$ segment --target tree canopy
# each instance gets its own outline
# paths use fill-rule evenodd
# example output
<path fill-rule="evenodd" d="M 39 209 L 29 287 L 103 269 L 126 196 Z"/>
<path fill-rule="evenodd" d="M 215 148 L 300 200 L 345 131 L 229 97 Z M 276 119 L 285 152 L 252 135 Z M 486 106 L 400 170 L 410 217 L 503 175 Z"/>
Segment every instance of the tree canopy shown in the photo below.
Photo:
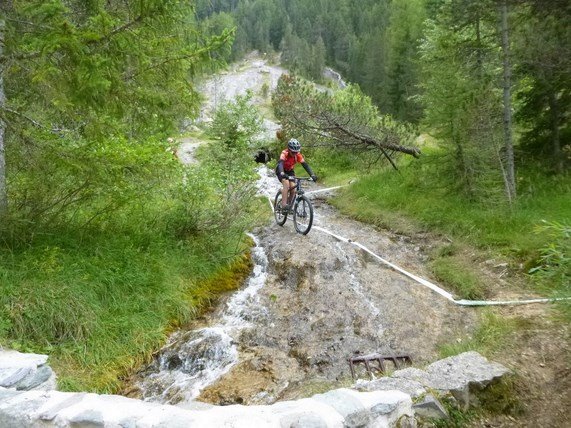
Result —
<path fill-rule="evenodd" d="M 35 221 L 52 221 L 63 209 L 81 201 L 83 207 L 105 194 L 112 194 L 116 205 L 122 184 L 129 187 L 138 173 L 151 174 L 149 166 L 160 158 L 156 153 L 163 151 L 155 142 L 177 128 L 184 117 L 195 115 L 201 102 L 194 88 L 193 76 L 216 63 L 218 54 L 232 41 L 232 29 L 224 29 L 218 34 L 206 35 L 197 24 L 193 8 L 183 0 L 108 1 L 19 0 L 3 3 L 0 24 L 0 125 L 0 178 L 0 209 L 4 214 L 9 209 Z"/>
<path fill-rule="evenodd" d="M 317 90 L 310 84 L 295 76 L 282 75 L 272 99 L 274 109 L 286 135 L 295 135 L 312 146 L 324 146 L 333 149 L 354 150 L 368 153 L 373 163 L 377 160 L 386 159 L 396 168 L 392 156 L 396 153 L 402 153 L 418 157 L 421 151 L 413 145 L 415 133 L 388 117 L 380 115 L 378 110 L 367 96 L 354 86 L 350 86 L 343 91 L 332 93 Z"/>
<path fill-rule="evenodd" d="M 224 13 L 232 15 L 238 28 L 232 55 L 239 56 L 249 49 L 280 50 L 282 63 L 294 72 L 316 81 L 321 79 L 323 65 L 332 67 L 369 97 L 382 115 L 390 115 L 396 120 L 418 124 L 426 132 L 435 136 L 451 162 L 449 170 L 453 180 L 468 197 L 484 200 L 516 200 L 517 166 L 536 161 L 547 172 L 564 173 L 571 164 L 571 132 L 567 118 L 571 111 L 569 50 L 571 6 L 566 1 L 524 0 L 321 0 L 254 0 L 246 2 L 222 0 L 214 2 L 199 2 L 197 9 L 200 16 L 211 17 Z"/>

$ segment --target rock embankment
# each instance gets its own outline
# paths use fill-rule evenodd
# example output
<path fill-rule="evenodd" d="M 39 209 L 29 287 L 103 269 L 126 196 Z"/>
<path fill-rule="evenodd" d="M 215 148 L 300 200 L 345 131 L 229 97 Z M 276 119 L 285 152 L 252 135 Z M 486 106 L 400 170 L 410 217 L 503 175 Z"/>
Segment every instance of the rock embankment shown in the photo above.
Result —
<path fill-rule="evenodd" d="M 320 427 L 416 427 L 416 417 L 446 417 L 446 413 L 436 398 L 427 391 L 438 396 L 451 394 L 464 406 L 473 405 L 477 400 L 474 393 L 508 373 L 508 369 L 496 363 L 490 362 L 475 352 L 465 353 L 433 363 L 424 370 L 409 368 L 394 372 L 392 376 L 368 381 L 358 381 L 353 389 L 343 388 L 293 401 L 283 401 L 271 405 L 247 406 L 240 405 L 216 406 L 196 402 L 187 408 L 146 402 L 114 395 L 101 395 L 89 393 L 69 393 L 49 390 L 54 384 L 54 375 L 46 364 L 47 356 L 22 354 L 14 351 L 0 351 L 0 380 L 4 386 L 0 387 L 0 426 L 9 428 L 42 427 L 221 427 Z"/>

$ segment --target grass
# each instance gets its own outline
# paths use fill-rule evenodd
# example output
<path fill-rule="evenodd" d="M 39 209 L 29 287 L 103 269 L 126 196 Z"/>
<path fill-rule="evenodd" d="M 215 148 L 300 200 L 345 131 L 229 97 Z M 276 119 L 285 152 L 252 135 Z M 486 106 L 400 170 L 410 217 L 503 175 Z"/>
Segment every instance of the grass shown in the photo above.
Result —
<path fill-rule="evenodd" d="M 442 257 L 434 260 L 429 264 L 437 279 L 448 289 L 454 290 L 457 295 L 465 299 L 474 300 L 483 300 L 486 296 L 486 292 L 484 286 L 480 281 L 477 273 L 474 269 L 470 269 L 470 264 L 461 264 L 464 262 L 452 257 Z M 460 265 L 464 268 L 459 269 Z"/>
<path fill-rule="evenodd" d="M 518 206 L 514 211 L 505 206 L 488 206 L 465 200 L 462 196 L 445 189 L 434 189 L 429 182 L 422 182 L 422 175 L 418 175 L 411 163 L 400 174 L 393 171 L 384 171 L 364 177 L 354 184 L 339 199 L 339 206 L 345 211 L 351 212 L 369 222 L 383 226 L 390 225 L 391 217 L 385 215 L 387 211 L 396 211 L 414 218 L 422 227 L 435 229 L 452 236 L 461 236 L 477 246 L 482 247 L 495 246 L 505 252 L 521 256 L 535 252 L 545 242 L 542 237 L 533 233 L 534 227 L 543 220 L 562 221 L 571 218 L 571 206 L 566 199 L 570 194 L 569 183 L 562 183 L 558 186 L 544 181 L 545 193 L 541 198 L 524 194 Z"/>
<path fill-rule="evenodd" d="M 87 237 L 68 233 L 47 237 L 26 248 L 0 251 L 0 339 L 3 346 L 24 351 L 49 354 L 51 365 L 58 374 L 60 389 L 115 393 L 120 387 L 121 378 L 148 359 L 153 351 L 163 343 L 169 331 L 192 318 L 219 294 L 236 287 L 249 272 L 250 268 L 245 252 L 248 243 L 235 235 L 214 239 L 201 237 L 185 242 L 176 242 L 157 236 L 148 242 L 129 235 L 104 235 Z"/>
<path fill-rule="evenodd" d="M 464 352 L 472 351 L 476 351 L 489 358 L 493 358 L 497 353 L 513 344 L 513 333 L 519 329 L 529 326 L 528 321 L 518 318 L 505 318 L 498 315 L 491 309 L 485 309 L 480 316 L 480 323 L 476 331 L 468 338 L 459 342 L 448 344 L 444 344 L 440 346 L 439 351 L 441 358 L 457 355 Z"/>

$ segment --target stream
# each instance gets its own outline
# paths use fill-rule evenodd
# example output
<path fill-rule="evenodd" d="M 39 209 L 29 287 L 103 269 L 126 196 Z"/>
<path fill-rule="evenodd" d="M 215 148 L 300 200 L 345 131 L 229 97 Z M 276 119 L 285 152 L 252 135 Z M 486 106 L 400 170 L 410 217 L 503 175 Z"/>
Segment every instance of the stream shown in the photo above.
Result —
<path fill-rule="evenodd" d="M 250 234 L 255 244 L 251 252 L 254 268 L 244 287 L 229 298 L 217 315 L 217 322 L 209 326 L 190 331 L 179 331 L 173 334 L 151 366 L 145 370 L 150 373 L 138 383 L 142 398 L 147 401 L 174 404 L 187 404 L 193 401 L 205 387 L 213 383 L 225 374 L 238 362 L 239 356 L 237 345 L 241 331 L 248 328 L 259 319 L 267 316 L 267 312 L 259 304 L 258 290 L 265 284 L 268 261 L 263 248 L 259 246 L 259 241 L 255 236 Z"/>
<path fill-rule="evenodd" d="M 427 362 L 437 357 L 438 344 L 465 338 L 470 335 L 475 322 L 475 312 L 452 304 L 400 274 L 380 264 L 362 250 L 319 231 L 321 227 L 364 244 L 376 253 L 422 276 L 429 277 L 426 262 L 431 243 L 389 233 L 343 217 L 319 193 L 311 196 L 315 209 L 314 229 L 307 236 L 297 235 L 290 220 L 281 228 L 268 218 L 268 225 L 252 232 L 254 271 L 241 289 L 221 302 L 212 313 L 207 314 L 195 330 L 175 332 L 149 367 L 140 372 L 136 382 L 137 396 L 148 401 L 191 407 L 202 401 L 214 404 L 270 404 L 280 400 L 299 398 L 352 383 L 347 358 L 379 351 L 384 354 L 409 354 L 415 362 Z M 273 197 L 279 186 L 272 170 L 262 166 L 258 183 L 260 194 Z M 306 190 L 315 190 L 317 185 L 311 184 Z M 359 376 L 370 376 L 362 371 Z"/>

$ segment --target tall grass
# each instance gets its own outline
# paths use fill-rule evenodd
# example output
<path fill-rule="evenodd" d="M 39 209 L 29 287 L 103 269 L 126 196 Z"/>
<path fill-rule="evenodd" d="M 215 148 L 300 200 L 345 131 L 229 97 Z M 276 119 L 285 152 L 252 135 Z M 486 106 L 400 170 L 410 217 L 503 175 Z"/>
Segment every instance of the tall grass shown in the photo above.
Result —
<path fill-rule="evenodd" d="M 224 187 L 224 183 L 208 180 L 216 172 L 211 165 L 207 172 L 200 167 L 182 170 L 180 175 L 174 170 L 165 175 L 169 180 L 142 190 L 139 198 L 135 193 L 120 206 L 89 222 L 93 210 L 76 210 L 56 223 L 36 228 L 16 218 L 11 225 L 3 224 L 0 231 L 0 346 L 26 351 L 49 354 L 51 367 L 58 373 L 60 389 L 116 393 L 121 387 L 122 379 L 143 362 L 164 342 L 169 331 L 189 321 L 221 293 L 240 284 L 249 271 L 248 259 L 244 257 L 251 243 L 243 231 L 250 229 L 258 214 L 258 202 L 252 197 L 251 184 L 235 180 L 233 187 Z"/>
<path fill-rule="evenodd" d="M 342 192 L 334 201 L 340 208 L 354 216 L 381 226 L 398 222 L 398 215 L 405 215 L 417 221 L 419 227 L 438 231 L 451 236 L 461 237 L 480 247 L 492 246 L 506 253 L 523 258 L 536 256 L 539 250 L 549 239 L 545 236 L 533 233 L 535 227 L 543 220 L 565 222 L 571 218 L 571 180 L 570 176 L 551 177 L 532 171 L 520 171 L 518 179 L 520 196 L 516 206 L 512 207 L 495 202 L 471 201 L 459 192 L 439 164 L 440 156 L 435 153 L 426 153 L 424 158 L 407 162 L 397 171 L 386 169 L 361 177 L 348 189 Z"/>
<path fill-rule="evenodd" d="M 464 352 L 473 351 L 477 351 L 489 358 L 493 358 L 500 351 L 512 345 L 514 341 L 513 334 L 519 327 L 526 326 L 526 322 L 522 319 L 516 318 L 507 318 L 499 316 L 490 309 L 486 309 L 481 314 L 481 321 L 476 331 L 468 338 L 459 342 L 441 345 L 439 350 L 442 358 L 456 355 Z"/>
<path fill-rule="evenodd" d="M 49 354 L 51 364 L 58 373 L 62 389 L 113 392 L 120 386 L 120 378 L 143 361 L 164 341 L 169 329 L 188 321 L 218 293 L 225 289 L 206 280 L 216 275 L 231 276 L 234 271 L 241 274 L 230 283 L 235 287 L 247 272 L 242 255 L 247 248 L 242 234 L 226 233 L 222 236 L 199 235 L 183 241 L 156 234 L 149 236 L 116 229 L 108 232 L 87 234 L 69 230 L 42 237 L 27 247 L 12 249 L 3 247 L 0 252 L 0 343 L 10 348 Z"/>

